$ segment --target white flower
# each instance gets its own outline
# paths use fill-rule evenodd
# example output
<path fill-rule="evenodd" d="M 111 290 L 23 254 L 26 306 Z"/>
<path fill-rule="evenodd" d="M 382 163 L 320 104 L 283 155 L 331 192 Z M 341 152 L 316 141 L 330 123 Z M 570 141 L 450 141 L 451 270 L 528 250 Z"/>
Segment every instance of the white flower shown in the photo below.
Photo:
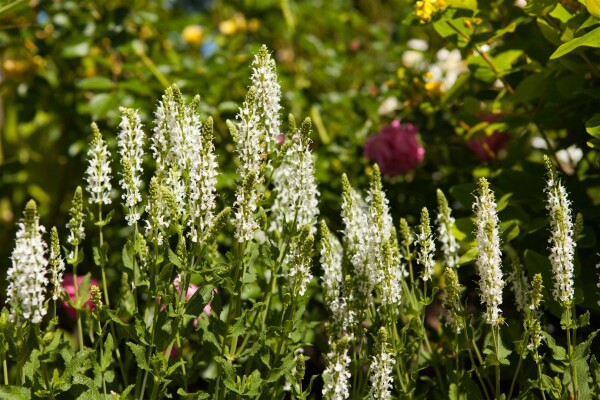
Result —
<path fill-rule="evenodd" d="M 65 264 L 61 255 L 58 234 L 56 227 L 53 227 L 51 231 L 51 241 L 49 261 L 51 268 L 51 277 L 50 281 L 53 286 L 53 300 L 56 300 L 61 297 L 64 291 L 62 286 L 63 276 L 65 269 Z"/>
<path fill-rule="evenodd" d="M 280 113 L 282 108 L 280 104 L 281 90 L 278 80 L 275 61 L 271 57 L 267 47 L 263 45 L 256 56 L 252 64 L 253 70 L 251 78 L 252 86 L 256 87 L 256 97 L 259 114 L 261 114 L 260 121 L 264 126 L 267 148 L 267 154 L 281 131 Z"/>
<path fill-rule="evenodd" d="M 273 178 L 276 195 L 271 211 L 273 215 L 270 230 L 282 233 L 286 225 L 292 228 L 292 232 L 297 231 L 302 225 L 310 225 L 312 235 L 317 231 L 315 225 L 318 214 L 318 192 L 314 174 L 314 164 L 310 150 L 310 141 L 308 137 L 310 130 L 310 120 L 303 122 L 303 129 L 296 132 L 291 139 L 292 143 L 286 151 L 282 164 L 274 171 Z M 295 222 L 295 226 L 290 225 Z"/>
<path fill-rule="evenodd" d="M 450 89 L 454 84 L 461 73 L 469 71 L 465 62 L 462 58 L 459 50 L 455 49 L 450 51 L 446 49 L 441 49 L 436 54 L 436 63 L 430 66 L 429 71 L 430 77 L 427 81 L 434 81 L 442 82 L 445 90 Z"/>
<path fill-rule="evenodd" d="M 344 337 L 336 342 L 332 346 L 331 352 L 327 354 L 326 367 L 322 375 L 324 383 L 322 394 L 324 399 L 333 400 L 341 400 L 349 398 L 350 381 L 351 375 L 348 369 L 351 361 L 348 355 L 348 338 Z"/>
<path fill-rule="evenodd" d="M 140 191 L 142 184 L 141 176 L 143 172 L 142 162 L 143 162 L 145 136 L 139 115 L 137 110 L 121 108 L 122 116 L 121 122 L 119 126 L 118 143 L 120 159 L 123 169 L 122 178 L 119 182 L 124 192 L 122 196 L 127 210 L 126 220 L 131 227 L 138 222 L 140 218 L 140 212 L 137 208 L 142 199 Z"/>
<path fill-rule="evenodd" d="M 321 224 L 321 238 L 322 236 L 320 264 L 323 270 L 322 283 L 324 295 L 325 303 L 328 304 L 337 299 L 344 279 L 342 267 L 343 249 L 341 244 L 335 235 L 330 232 L 324 220 Z"/>
<path fill-rule="evenodd" d="M 476 262 L 477 270 L 480 278 L 479 287 L 481 299 L 486 306 L 485 319 L 488 324 L 495 325 L 499 324 L 501 311 L 499 307 L 502 302 L 502 291 L 504 284 L 501 268 L 501 251 L 498 225 L 499 221 L 496 211 L 496 206 L 494 194 L 489 188 L 489 184 L 485 178 L 480 178 L 479 183 L 479 192 L 473 205 L 476 216 L 475 224 L 476 228 L 476 237 L 478 253 Z"/>
<path fill-rule="evenodd" d="M 421 214 L 420 232 L 417 236 L 417 241 L 419 245 L 417 260 L 424 268 L 422 276 L 423 281 L 431 280 L 434 271 L 435 261 L 434 259 L 435 245 L 431 231 L 429 214 L 427 208 L 423 207 Z"/>
<path fill-rule="evenodd" d="M 46 287 L 48 283 L 47 272 L 48 261 L 45 257 L 47 246 L 41 235 L 46 231 L 39 223 L 39 218 L 35 202 L 31 199 L 25 208 L 24 218 L 18 225 L 15 247 L 11 256 L 12 264 L 7 273 L 8 286 L 6 303 L 10 305 L 10 317 L 12 322 L 20 323 L 21 318 L 35 324 L 40 323 L 47 312 L 44 306 Z"/>
<path fill-rule="evenodd" d="M 512 283 L 511 288 L 514 294 L 517 311 L 522 312 L 526 310 L 530 306 L 531 302 L 529 296 L 531 289 L 529 282 L 518 259 L 516 257 L 513 261 L 513 270 L 510 275 L 509 280 Z"/>
<path fill-rule="evenodd" d="M 89 150 L 87 154 L 88 158 L 88 168 L 86 169 L 85 178 L 88 184 L 86 188 L 90 195 L 89 202 L 99 204 L 111 204 L 111 194 L 112 186 L 110 180 L 111 180 L 110 155 L 106 145 L 96 124 L 92 123 L 92 128 L 94 136 Z"/>
<path fill-rule="evenodd" d="M 548 178 L 545 190 L 547 195 L 547 200 L 546 209 L 549 211 L 551 236 L 549 240 L 551 245 L 550 252 L 550 260 L 553 270 L 554 285 L 553 294 L 554 299 L 564 305 L 572 301 L 574 293 L 573 284 L 575 243 L 573 239 L 573 224 L 571 216 L 570 202 L 568 198 L 566 190 L 559 180 L 555 171 L 548 158 L 545 157 L 546 166 L 548 171 Z"/>
<path fill-rule="evenodd" d="M 441 249 L 443 254 L 446 267 L 453 268 L 458 266 L 458 244 L 452 230 L 455 220 L 451 215 L 451 211 L 448 205 L 447 199 L 439 188 L 437 191 L 438 207 L 438 213 L 436 219 L 438 238 L 441 244 Z"/>
<path fill-rule="evenodd" d="M 370 377 L 371 387 L 369 391 L 369 398 L 371 399 L 384 400 L 391 399 L 391 391 L 393 387 L 393 366 L 395 362 L 392 354 L 386 351 L 385 330 L 383 327 L 378 335 L 380 342 L 378 348 L 377 353 L 373 358 L 370 367 Z"/>

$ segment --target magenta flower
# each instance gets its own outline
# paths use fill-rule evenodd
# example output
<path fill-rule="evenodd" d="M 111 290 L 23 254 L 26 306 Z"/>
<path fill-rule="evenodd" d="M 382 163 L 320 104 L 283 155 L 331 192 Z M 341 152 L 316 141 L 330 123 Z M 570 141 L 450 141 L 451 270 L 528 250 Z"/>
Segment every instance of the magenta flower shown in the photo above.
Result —
<path fill-rule="evenodd" d="M 65 291 L 68 295 L 71 302 L 75 302 L 75 289 L 74 280 L 72 274 L 67 274 L 62 281 L 62 285 Z M 76 311 L 71 305 L 68 301 L 63 301 L 62 304 L 64 307 L 66 312 L 72 319 L 76 319 Z M 85 308 L 91 311 L 94 307 L 91 301 L 90 297 L 84 305 L 84 309 Z M 90 281 L 90 286 L 99 286 L 99 282 L 92 277 Z M 78 290 L 84 277 L 82 276 L 77 276 L 77 280 Z M 79 293 L 80 297 L 83 294 Z"/>
<path fill-rule="evenodd" d="M 382 128 L 380 133 L 372 136 L 367 139 L 364 148 L 364 155 L 371 160 L 377 163 L 381 171 L 384 175 L 393 176 L 403 174 L 411 170 L 415 169 L 424 158 L 425 150 L 417 138 L 418 131 L 415 125 L 411 124 L 407 124 L 401 125 L 399 120 L 395 120 L 388 126 Z"/>
<path fill-rule="evenodd" d="M 488 162 L 497 158 L 499 152 L 505 148 L 506 148 L 509 138 L 509 133 L 496 131 L 491 135 L 479 136 L 467 142 L 467 145 L 480 160 Z"/>
<path fill-rule="evenodd" d="M 507 132 L 494 131 L 491 135 L 481 135 L 467 142 L 467 145 L 480 160 L 488 162 L 496 159 L 500 151 L 506 148 L 510 137 Z M 477 117 L 482 121 L 493 123 L 502 119 L 503 115 L 501 114 L 478 114 Z"/>

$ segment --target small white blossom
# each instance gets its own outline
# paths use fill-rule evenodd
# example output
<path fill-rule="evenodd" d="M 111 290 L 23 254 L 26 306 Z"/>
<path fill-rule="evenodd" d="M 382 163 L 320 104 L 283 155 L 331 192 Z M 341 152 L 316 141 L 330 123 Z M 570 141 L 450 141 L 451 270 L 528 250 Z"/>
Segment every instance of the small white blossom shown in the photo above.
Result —
<path fill-rule="evenodd" d="M 62 286 L 63 276 L 65 269 L 65 264 L 61 254 L 58 233 L 56 227 L 53 227 L 51 231 L 51 242 L 49 260 L 51 276 L 50 281 L 53 287 L 53 292 L 52 296 L 53 300 L 57 300 L 62 296 L 64 289 Z"/>
<path fill-rule="evenodd" d="M 251 78 L 251 83 L 256 89 L 257 107 L 261 115 L 260 122 L 264 127 L 266 138 L 267 152 L 269 152 L 278 135 L 281 133 L 280 113 L 282 108 L 280 104 L 281 94 L 281 90 L 277 74 L 275 60 L 271 58 L 267 47 L 263 45 L 256 56 L 252 64 L 253 72 Z"/>
<path fill-rule="evenodd" d="M 110 154 L 98 128 L 94 122 L 92 128 L 94 136 L 89 150 L 87 154 L 88 158 L 88 166 L 86 170 L 85 178 L 88 184 L 86 188 L 90 195 L 89 202 L 97 204 L 111 204 L 111 192 L 112 188 L 111 181 Z"/>
<path fill-rule="evenodd" d="M 438 239 L 441 244 L 441 248 L 445 265 L 446 267 L 453 268 L 458 266 L 458 249 L 459 247 L 456 238 L 452 232 L 452 228 L 456 220 L 451 216 L 451 212 L 447 200 L 442 191 L 438 188 L 437 192 L 438 206 L 438 213 L 436 219 Z"/>
<path fill-rule="evenodd" d="M 373 358 L 370 367 L 370 378 L 371 386 L 369 392 L 369 399 L 386 400 L 391 398 L 391 391 L 393 387 L 393 366 L 395 362 L 393 355 L 386 350 L 386 332 L 384 328 L 381 328 L 378 336 L 379 340 L 377 353 Z"/>
<path fill-rule="evenodd" d="M 310 120 L 307 119 L 303 124 L 303 128 L 295 133 L 291 139 L 292 143 L 286 151 L 282 164 L 274 171 L 273 178 L 276 195 L 271 211 L 273 216 L 270 230 L 282 233 L 286 224 L 296 223 L 292 230 L 296 232 L 302 225 L 310 225 L 312 235 L 317 231 L 315 226 L 318 214 L 318 192 L 314 174 L 314 164 L 310 150 L 310 141 L 308 137 L 310 130 Z"/>
<path fill-rule="evenodd" d="M 338 298 L 341 287 L 344 279 L 342 267 L 343 249 L 341 244 L 335 235 L 330 232 L 324 220 L 321 224 L 321 234 L 322 240 L 321 244 L 320 261 L 323 272 L 322 281 L 325 303 L 328 304 L 332 301 Z"/>
<path fill-rule="evenodd" d="M 528 279 L 523 270 L 519 260 L 516 257 L 513 261 L 513 270 L 510 275 L 509 280 L 512 283 L 511 288 L 514 294 L 517 311 L 522 312 L 526 310 L 531 304 L 531 299 L 530 301 L 529 296 L 531 289 Z"/>
<path fill-rule="evenodd" d="M 496 206 L 494 194 L 490 189 L 488 181 L 484 178 L 480 178 L 479 183 L 479 192 L 473 205 L 473 209 L 476 215 L 475 223 L 476 229 L 476 238 L 478 253 L 476 264 L 478 273 L 480 278 L 479 287 L 482 303 L 486 305 L 485 319 L 486 323 L 496 326 L 500 321 L 500 315 L 501 311 L 499 307 L 502 302 L 502 291 L 504 284 L 501 267 L 501 251 L 498 225 L 499 221 L 496 211 Z"/>
<path fill-rule="evenodd" d="M 419 250 L 417 260 L 424 268 L 422 276 L 423 281 L 431 280 L 434 271 L 435 261 L 434 259 L 435 245 L 431 231 L 429 214 L 427 208 L 423 208 L 421 214 L 421 219 L 420 232 L 417 236 L 417 241 L 419 245 Z"/>
<path fill-rule="evenodd" d="M 142 184 L 141 176 L 143 172 L 142 161 L 143 163 L 145 135 L 143 130 L 139 114 L 137 110 L 121 108 L 122 116 L 121 122 L 119 126 L 118 143 L 120 159 L 123 169 L 122 178 L 119 182 L 123 190 L 122 199 L 125 200 L 125 204 L 127 211 L 126 220 L 131 227 L 138 222 L 141 217 L 138 206 L 142 199 L 140 191 Z"/>
<path fill-rule="evenodd" d="M 35 324 L 40 323 L 47 311 L 44 306 L 46 287 L 48 283 L 47 272 L 48 261 L 45 257 L 47 246 L 42 237 L 45 232 L 45 228 L 39 224 L 39 217 L 35 203 L 32 199 L 26 206 L 23 220 L 19 221 L 15 245 L 11 258 L 12 263 L 7 272 L 7 278 L 8 286 L 6 303 L 10 305 L 10 319 L 18 324 L 23 319 Z"/>
<path fill-rule="evenodd" d="M 331 352 L 327 354 L 326 367 L 322 375 L 324 383 L 322 391 L 323 398 L 329 400 L 343 400 L 349 398 L 349 393 L 351 373 L 350 374 L 349 367 L 351 360 L 348 354 L 348 338 L 344 337 L 336 342 L 332 346 Z"/>
<path fill-rule="evenodd" d="M 548 242 L 551 244 L 550 253 L 550 260 L 553 270 L 554 286 L 552 294 L 555 300 L 564 304 L 572 301 L 574 293 L 573 283 L 575 242 L 573 239 L 573 225 L 570 208 L 571 204 L 568 198 L 566 190 L 559 180 L 555 171 L 547 157 L 545 157 L 546 164 L 548 171 L 548 178 L 546 188 L 547 200 L 546 209 L 549 211 L 551 236 Z"/>

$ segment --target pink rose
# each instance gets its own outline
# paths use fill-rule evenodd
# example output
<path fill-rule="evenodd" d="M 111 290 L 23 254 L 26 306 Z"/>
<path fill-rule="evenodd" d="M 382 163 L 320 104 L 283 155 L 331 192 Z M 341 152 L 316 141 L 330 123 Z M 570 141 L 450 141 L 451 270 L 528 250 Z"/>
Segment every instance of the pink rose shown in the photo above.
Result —
<path fill-rule="evenodd" d="M 364 155 L 371 160 L 377 163 L 382 173 L 389 176 L 394 176 L 406 173 L 411 170 L 415 169 L 424 158 L 425 150 L 416 137 L 418 133 L 416 126 L 412 124 L 407 124 L 401 125 L 399 120 L 394 120 L 392 124 L 381 129 L 381 132 L 368 138 L 364 147 Z"/>
<path fill-rule="evenodd" d="M 63 280 L 62 285 L 68 295 L 71 302 L 75 301 L 75 289 L 74 280 L 72 274 L 66 274 Z M 62 304 L 64 307 L 66 312 L 72 319 L 76 319 L 76 311 L 67 301 L 63 301 Z M 87 302 L 84 304 L 84 308 L 90 310 L 94 309 L 94 305 L 91 303 L 91 299 L 92 298 L 88 298 Z M 90 286 L 99 286 L 99 282 L 92 277 L 90 281 Z M 84 276 L 77 276 L 77 281 L 78 291 Z M 79 293 L 80 297 L 83 294 Z"/>
<path fill-rule="evenodd" d="M 507 132 L 494 131 L 491 135 L 481 135 L 467 142 L 468 147 L 471 149 L 480 160 L 488 162 L 496 159 L 500 151 L 506 148 L 510 137 Z M 502 118 L 502 114 L 482 114 L 478 116 L 480 120 L 490 123 L 497 122 Z"/>

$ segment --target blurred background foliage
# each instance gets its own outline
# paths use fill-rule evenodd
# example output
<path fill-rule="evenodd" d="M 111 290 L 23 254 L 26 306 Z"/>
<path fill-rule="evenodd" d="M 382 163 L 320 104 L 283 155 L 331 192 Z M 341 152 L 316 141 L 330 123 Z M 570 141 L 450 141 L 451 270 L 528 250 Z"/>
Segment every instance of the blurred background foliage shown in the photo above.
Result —
<path fill-rule="evenodd" d="M 224 122 L 235 117 L 249 84 L 249 63 L 261 44 L 266 44 L 275 54 L 282 88 L 284 109 L 299 120 L 311 116 L 321 202 L 321 214 L 335 230 L 339 230 L 340 174 L 347 173 L 355 186 L 365 188 L 371 162 L 362 155 L 365 139 L 396 119 L 417 124 L 425 153 L 423 164 L 405 174 L 386 178 L 385 185 L 396 220 L 403 215 L 416 225 L 421 207 L 435 208 L 435 187 L 446 191 L 457 218 L 456 231 L 465 253 L 472 241 L 471 206 L 476 176 L 489 177 L 500 201 L 504 244 L 516 250 L 530 273 L 544 271 L 547 289 L 552 286 L 547 255 L 548 222 L 544 205 L 542 154 L 549 154 L 562 172 L 576 212 L 583 214 L 583 229 L 578 237 L 577 304 L 598 310 L 597 243 L 600 191 L 595 135 L 600 135 L 600 84 L 600 55 L 596 41 L 580 38 L 598 32 L 600 21 L 579 1 L 530 0 L 528 4 L 507 0 L 453 0 L 428 14 L 408 0 L 253 0 L 223 1 L 60 0 L 24 2 L 22 6 L 0 15 L 0 249 L 3 270 L 7 266 L 17 221 L 28 198 L 38 201 L 44 225 L 64 227 L 73 190 L 81 182 L 92 120 L 96 122 L 114 150 L 120 106 L 140 108 L 149 135 L 154 107 L 167 86 L 177 82 L 185 96 L 202 95 L 202 114 L 214 117 L 219 163 L 223 172 L 220 178 L 221 202 L 230 204 L 234 178 L 233 144 Z M 462 259 L 466 264 L 475 256 L 467 251 Z M 108 237 L 119 238 L 119 232 L 107 232 Z"/>

